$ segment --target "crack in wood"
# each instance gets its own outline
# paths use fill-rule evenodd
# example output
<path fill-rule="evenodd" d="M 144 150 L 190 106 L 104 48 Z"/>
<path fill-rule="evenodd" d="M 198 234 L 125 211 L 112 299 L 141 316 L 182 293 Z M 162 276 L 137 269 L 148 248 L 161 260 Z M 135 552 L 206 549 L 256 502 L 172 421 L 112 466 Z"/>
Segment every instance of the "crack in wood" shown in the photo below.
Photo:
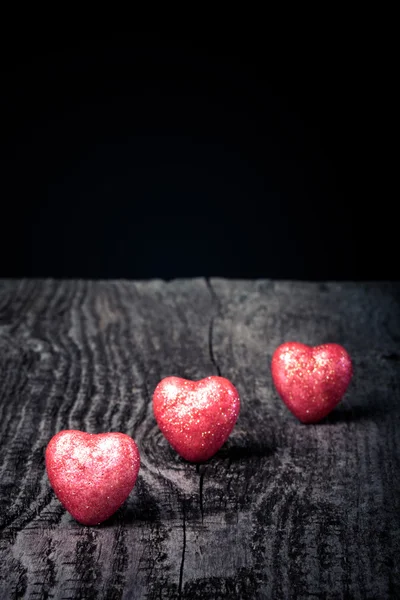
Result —
<path fill-rule="evenodd" d="M 183 502 L 182 507 L 182 526 L 183 534 L 182 551 L 182 555 L 180 569 L 179 577 L 178 592 L 178 598 L 181 599 L 182 595 L 182 590 L 183 578 L 185 558 L 186 548 L 186 513 L 185 502 Z"/>
<path fill-rule="evenodd" d="M 209 325 L 208 334 L 208 345 L 209 349 L 210 359 L 213 365 L 217 372 L 218 376 L 221 376 L 221 370 L 215 357 L 213 346 L 213 336 L 214 322 L 216 314 L 212 314 Z M 215 307 L 217 314 L 219 311 L 219 303 L 218 298 L 213 288 L 209 278 L 205 278 L 206 284 L 209 290 L 212 300 L 213 307 Z"/>
<path fill-rule="evenodd" d="M 200 510 L 201 516 L 201 520 L 203 524 L 204 517 L 203 500 L 203 490 L 204 476 L 204 472 L 203 470 L 200 474 L 199 489 Z"/>
<path fill-rule="evenodd" d="M 200 464 L 196 464 L 196 472 L 199 476 L 199 505 L 202 523 L 203 523 L 204 517 L 203 496 L 203 489 L 205 470 L 205 466 L 204 466 Z"/>

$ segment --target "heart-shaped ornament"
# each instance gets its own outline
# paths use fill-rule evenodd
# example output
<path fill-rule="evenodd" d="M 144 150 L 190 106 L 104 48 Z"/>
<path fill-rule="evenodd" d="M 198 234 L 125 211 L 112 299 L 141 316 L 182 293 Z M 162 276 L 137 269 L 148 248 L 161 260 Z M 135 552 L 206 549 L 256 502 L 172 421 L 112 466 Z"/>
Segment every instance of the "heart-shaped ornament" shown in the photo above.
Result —
<path fill-rule="evenodd" d="M 50 483 L 57 497 L 69 513 L 79 522 L 86 525 L 96 525 L 108 519 L 124 502 L 135 485 L 140 465 L 139 451 L 133 439 L 122 433 L 91 434 L 75 430 L 64 430 L 55 435 L 50 441 L 46 449 L 45 457 L 46 469 Z"/>
<path fill-rule="evenodd" d="M 329 414 L 341 400 L 351 380 L 353 372 L 352 363 L 349 355 L 345 349 L 338 344 L 330 343 L 313 347 L 297 342 L 288 342 L 279 346 L 273 354 L 271 367 L 273 381 L 276 388 L 283 401 L 292 413 L 303 423 L 314 423 L 319 421 Z"/>
<path fill-rule="evenodd" d="M 238 418 L 240 407 L 240 401 L 238 392 L 231 382 L 223 377 L 212 376 L 196 381 L 175 377 L 164 378 L 156 387 L 153 397 L 153 408 L 155 417 L 160 430 L 177 453 L 187 460 L 193 462 L 200 462 L 205 461 L 214 455 L 222 446 L 229 436 Z"/>

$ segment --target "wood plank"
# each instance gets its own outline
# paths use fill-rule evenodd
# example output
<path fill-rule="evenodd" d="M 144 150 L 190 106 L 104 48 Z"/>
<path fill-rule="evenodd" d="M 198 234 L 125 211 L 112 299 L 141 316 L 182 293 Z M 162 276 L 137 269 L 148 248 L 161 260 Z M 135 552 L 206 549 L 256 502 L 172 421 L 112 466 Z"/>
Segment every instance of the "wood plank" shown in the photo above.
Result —
<path fill-rule="evenodd" d="M 400 285 L 388 283 L 326 283 L 207 280 L 199 279 L 165 282 L 0 280 L 0 598 L 148 598 L 152 599 L 289 598 L 392 598 L 400 596 L 400 310 Z M 138 481 L 126 504 L 106 523 L 97 527 L 82 527 L 65 512 L 49 487 L 44 467 L 44 450 L 51 436 L 65 427 L 93 432 L 123 431 L 138 443 L 142 462 Z M 230 439 L 217 455 L 202 465 L 187 464 L 174 453 L 156 426 L 150 402 L 158 380 L 171 374 L 194 379 L 219 373 L 233 381 L 242 396 L 242 411 Z M 272 385 L 269 362 L 276 346 L 291 339 L 313 344 L 332 341 L 345 345 L 354 360 L 355 375 L 344 400 L 322 424 L 302 426 L 284 407 Z"/>

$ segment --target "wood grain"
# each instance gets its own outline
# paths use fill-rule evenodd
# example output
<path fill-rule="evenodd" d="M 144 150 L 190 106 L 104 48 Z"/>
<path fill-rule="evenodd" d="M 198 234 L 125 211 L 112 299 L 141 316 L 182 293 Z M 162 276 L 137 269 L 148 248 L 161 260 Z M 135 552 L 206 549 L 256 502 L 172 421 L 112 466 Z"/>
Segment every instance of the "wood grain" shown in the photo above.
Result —
<path fill-rule="evenodd" d="M 0 285 L 0 598 L 173 599 L 263 598 L 268 599 L 385 599 L 400 597 L 400 343 L 399 284 L 310 283 L 195 279 L 169 282 L 3 281 Z M 132 436 L 138 444 L 142 462 L 138 481 L 127 502 L 108 522 L 98 527 L 81 527 L 63 509 L 48 485 L 44 467 L 44 450 L 51 436 L 65 427 L 93 432 L 121 431 Z M 228 443 L 207 463 L 195 466 L 182 460 L 172 450 L 156 426 L 150 402 L 158 380 L 171 374 L 194 379 L 219 373 L 233 381 L 242 396 L 242 411 Z M 287 410 L 272 387 L 270 359 L 276 346 L 290 339 L 315 344 L 331 341 L 343 344 L 353 358 L 356 373 L 344 400 L 322 424 L 302 426 Z"/>

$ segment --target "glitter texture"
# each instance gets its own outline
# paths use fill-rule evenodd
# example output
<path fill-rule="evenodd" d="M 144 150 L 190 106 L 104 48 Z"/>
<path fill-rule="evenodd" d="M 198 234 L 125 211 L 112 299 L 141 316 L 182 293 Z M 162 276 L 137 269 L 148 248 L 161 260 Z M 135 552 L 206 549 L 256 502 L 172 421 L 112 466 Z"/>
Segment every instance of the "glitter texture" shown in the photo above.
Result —
<path fill-rule="evenodd" d="M 64 430 L 55 435 L 48 444 L 45 455 L 46 469 L 50 483 L 57 497 L 69 513 L 79 522 L 86 525 L 98 524 L 109 518 L 125 501 L 135 484 L 140 466 L 139 452 L 133 439 L 121 433 L 90 434 L 75 430 Z"/>
<path fill-rule="evenodd" d="M 350 356 L 342 346 L 333 343 L 312 347 L 296 342 L 288 342 L 279 346 L 274 353 L 271 366 L 272 376 L 276 389 L 289 410 L 303 423 L 311 423 L 319 421 L 329 414 L 342 398 L 350 382 L 353 372 Z"/>
<path fill-rule="evenodd" d="M 173 448 L 185 459 L 192 462 L 201 462 L 210 458 L 218 451 L 228 438 L 238 418 L 240 407 L 239 395 L 235 387 L 225 377 L 211 376 L 197 381 L 192 381 L 177 377 L 167 377 L 158 384 L 153 394 L 153 406 L 154 414 L 160 429 Z"/>

